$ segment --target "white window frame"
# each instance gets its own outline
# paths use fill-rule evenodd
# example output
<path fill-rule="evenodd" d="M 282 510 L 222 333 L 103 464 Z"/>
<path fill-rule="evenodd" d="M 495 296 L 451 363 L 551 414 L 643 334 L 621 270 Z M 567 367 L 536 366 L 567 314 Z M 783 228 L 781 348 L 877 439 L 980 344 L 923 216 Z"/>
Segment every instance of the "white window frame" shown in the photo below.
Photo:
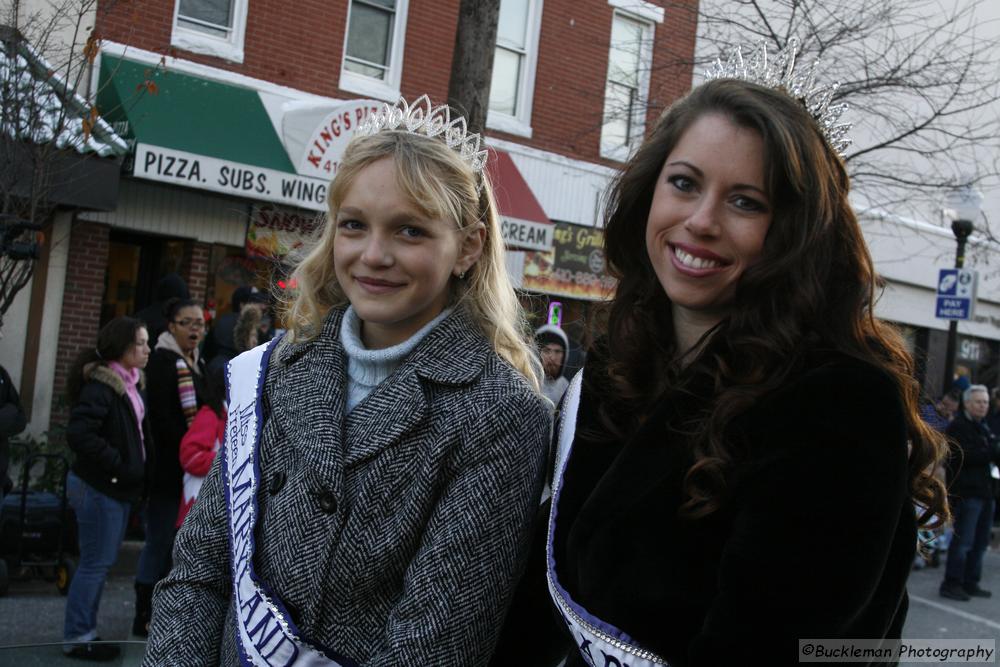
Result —
<path fill-rule="evenodd" d="M 339 89 L 388 102 L 396 102 L 400 96 L 400 86 L 403 63 L 404 44 L 409 0 L 397 0 L 392 33 L 392 44 L 385 80 L 380 80 L 355 72 L 350 71 L 345 67 L 351 9 L 354 0 L 349 0 L 344 34 Z"/>
<path fill-rule="evenodd" d="M 523 64 L 524 66 L 518 83 L 517 98 L 521 103 L 514 115 L 492 110 L 488 111 L 486 126 L 491 129 L 531 139 L 532 133 L 531 120 L 539 44 L 539 37 L 542 18 L 543 0 L 530 0 L 526 33 L 526 41 Z"/>
<path fill-rule="evenodd" d="M 603 119 L 600 143 L 600 157 L 625 162 L 641 143 L 645 135 L 646 117 L 646 103 L 649 97 L 650 78 L 656 23 L 662 22 L 664 13 L 663 8 L 640 0 L 608 0 L 609 5 L 615 8 L 609 28 L 609 63 L 611 49 L 610 38 L 615 18 L 619 16 L 642 24 L 645 30 L 639 61 L 639 79 L 637 93 L 637 101 L 631 121 L 631 136 L 627 145 L 610 145 L 604 140 Z M 607 88 L 607 73 L 605 79 L 605 91 Z"/>
<path fill-rule="evenodd" d="M 231 62 L 242 63 L 244 59 L 244 46 L 248 5 L 248 0 L 231 0 L 233 20 L 233 25 L 228 38 L 223 38 L 190 28 L 181 24 L 179 20 L 179 8 L 180 0 L 175 0 L 171 40 L 171 46 L 190 52 L 218 57 Z"/>

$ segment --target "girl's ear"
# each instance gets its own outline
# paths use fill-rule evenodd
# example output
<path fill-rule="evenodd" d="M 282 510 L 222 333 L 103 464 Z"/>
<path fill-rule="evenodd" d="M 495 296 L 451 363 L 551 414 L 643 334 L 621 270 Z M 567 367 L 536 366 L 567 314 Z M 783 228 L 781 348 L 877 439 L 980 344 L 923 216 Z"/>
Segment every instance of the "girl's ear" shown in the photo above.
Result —
<path fill-rule="evenodd" d="M 464 275 L 479 259 L 483 251 L 487 233 L 486 226 L 482 223 L 478 223 L 473 227 L 465 231 L 458 256 L 452 273 L 457 277 L 464 277 Z"/>

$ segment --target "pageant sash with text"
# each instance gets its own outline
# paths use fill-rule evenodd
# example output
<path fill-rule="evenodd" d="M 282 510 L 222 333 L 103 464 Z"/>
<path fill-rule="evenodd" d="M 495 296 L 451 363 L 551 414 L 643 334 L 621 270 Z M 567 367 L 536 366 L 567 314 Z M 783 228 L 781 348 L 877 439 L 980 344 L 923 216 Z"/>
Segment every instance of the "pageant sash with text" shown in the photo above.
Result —
<path fill-rule="evenodd" d="M 637 646 L 625 632 L 593 616 L 571 598 L 558 580 L 554 555 L 554 537 L 563 475 L 571 454 L 582 387 L 583 369 L 576 374 L 565 393 L 562 404 L 562 409 L 556 435 L 557 448 L 546 550 L 548 588 L 553 601 L 570 632 L 578 651 L 586 663 L 592 667 L 670 667 L 665 660 L 653 653 Z"/>
<path fill-rule="evenodd" d="M 259 346 L 236 357 L 229 364 L 226 380 L 229 405 L 222 470 L 225 486 L 231 561 L 234 609 L 237 629 L 237 643 L 242 665 L 270 667 L 356 667 L 356 663 L 304 639 L 282 603 L 257 577 L 253 567 L 254 533 L 258 511 L 257 492 L 260 476 L 258 449 L 262 424 L 262 392 L 269 360 L 281 337 L 277 337 L 269 343 Z"/>

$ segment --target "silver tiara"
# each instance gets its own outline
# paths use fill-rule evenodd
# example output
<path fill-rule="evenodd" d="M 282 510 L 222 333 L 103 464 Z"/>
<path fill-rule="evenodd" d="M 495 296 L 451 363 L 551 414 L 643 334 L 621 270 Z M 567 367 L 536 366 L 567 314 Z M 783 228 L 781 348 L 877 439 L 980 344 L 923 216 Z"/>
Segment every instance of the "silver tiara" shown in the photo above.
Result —
<path fill-rule="evenodd" d="M 770 59 L 765 41 L 761 40 L 744 55 L 742 46 L 736 46 L 724 63 L 720 57 L 704 74 L 706 81 L 717 79 L 737 79 L 783 91 L 803 104 L 816 121 L 831 147 L 842 157 L 852 140 L 846 136 L 853 124 L 837 122 L 848 107 L 846 103 L 832 104 L 833 98 L 840 85 L 839 82 L 828 84 L 816 84 L 816 77 L 820 62 L 816 60 L 804 71 L 796 69 L 799 41 L 792 37 L 782 49 Z"/>
<path fill-rule="evenodd" d="M 463 116 L 451 117 L 451 111 L 448 105 L 433 107 L 426 93 L 420 97 L 410 106 L 402 96 L 394 105 L 384 103 L 381 110 L 370 114 L 356 130 L 356 136 L 369 136 L 385 131 L 403 131 L 429 137 L 441 136 L 448 147 L 456 151 L 470 166 L 474 173 L 480 173 L 486 165 L 488 151 L 481 147 L 481 136 L 476 133 L 468 133 L 466 120 Z"/>

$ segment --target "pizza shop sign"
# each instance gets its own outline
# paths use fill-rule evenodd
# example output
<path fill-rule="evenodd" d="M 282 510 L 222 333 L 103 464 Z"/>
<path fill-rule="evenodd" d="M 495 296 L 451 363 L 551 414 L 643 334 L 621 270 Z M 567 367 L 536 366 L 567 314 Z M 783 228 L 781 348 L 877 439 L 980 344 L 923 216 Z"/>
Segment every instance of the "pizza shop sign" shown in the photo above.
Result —
<path fill-rule="evenodd" d="M 238 163 L 142 143 L 136 145 L 133 173 L 137 177 L 265 201 L 275 202 L 322 212 L 326 209 L 326 199 L 329 179 L 321 179 Z"/>
<path fill-rule="evenodd" d="M 339 161 L 354 134 L 355 129 L 372 113 L 378 110 L 380 103 L 370 100 L 363 100 L 338 106 L 320 120 L 302 148 L 301 156 L 296 166 L 299 174 L 329 180 L 334 176 L 339 165 Z"/>
<path fill-rule="evenodd" d="M 357 100 L 334 105 L 309 106 L 293 109 L 282 115 L 280 137 L 296 174 L 145 143 L 136 144 L 133 174 L 137 177 L 262 201 L 277 203 L 318 211 L 325 211 L 328 185 L 337 170 L 342 155 L 357 128 L 370 113 L 378 110 L 380 103 L 374 100 Z"/>

